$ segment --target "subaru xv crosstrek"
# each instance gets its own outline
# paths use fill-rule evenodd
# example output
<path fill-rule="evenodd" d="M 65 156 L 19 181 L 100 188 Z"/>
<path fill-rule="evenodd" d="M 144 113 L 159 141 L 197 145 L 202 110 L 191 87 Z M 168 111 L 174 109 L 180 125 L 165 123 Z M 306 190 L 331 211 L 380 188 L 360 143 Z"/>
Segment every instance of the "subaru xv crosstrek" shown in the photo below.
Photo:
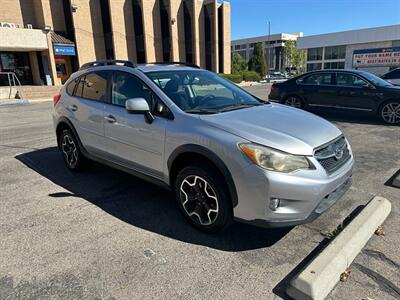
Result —
<path fill-rule="evenodd" d="M 185 63 L 160 63 L 136 65 L 128 61 L 98 61 L 83 65 L 81 69 L 70 77 L 54 100 L 53 118 L 59 147 L 67 168 L 73 171 L 81 171 L 88 167 L 91 161 L 96 161 L 130 173 L 160 185 L 174 192 L 179 207 L 186 219 L 197 228 L 209 232 L 221 230 L 236 220 L 261 226 L 274 227 L 292 226 L 312 221 L 334 204 L 351 187 L 352 179 L 353 156 L 349 143 L 340 130 L 329 122 L 308 112 L 278 104 L 262 101 L 234 84 L 213 73 Z"/>

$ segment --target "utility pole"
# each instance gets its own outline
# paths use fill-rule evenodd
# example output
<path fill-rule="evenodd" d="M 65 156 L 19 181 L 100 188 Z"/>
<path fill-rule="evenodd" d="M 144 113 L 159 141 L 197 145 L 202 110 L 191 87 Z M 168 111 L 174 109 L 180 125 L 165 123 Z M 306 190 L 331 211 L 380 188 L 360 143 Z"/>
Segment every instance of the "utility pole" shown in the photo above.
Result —
<path fill-rule="evenodd" d="M 266 65 L 267 63 L 268 70 L 270 69 L 269 67 L 270 63 L 269 65 L 270 59 L 270 52 L 271 54 L 270 47 L 270 22 L 268 19 L 267 23 L 268 25 L 268 29 L 267 46 L 267 52 L 268 50 Z"/>

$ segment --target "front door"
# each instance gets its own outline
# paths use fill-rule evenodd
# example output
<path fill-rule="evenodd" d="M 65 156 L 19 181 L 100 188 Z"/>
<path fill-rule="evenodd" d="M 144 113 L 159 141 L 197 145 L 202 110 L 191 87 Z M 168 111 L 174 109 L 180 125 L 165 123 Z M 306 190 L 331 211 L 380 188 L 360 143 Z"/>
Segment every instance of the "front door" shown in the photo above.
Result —
<path fill-rule="evenodd" d="M 111 103 L 106 105 L 105 114 L 105 136 L 107 140 L 109 153 L 110 158 L 117 163 L 136 170 L 151 176 L 161 178 L 163 170 L 163 160 L 165 136 L 166 126 L 169 121 L 161 117 L 156 116 L 154 122 L 148 123 L 143 115 L 130 114 L 126 111 L 125 106 L 126 100 L 136 98 L 143 98 L 147 100 L 150 108 L 153 107 L 153 100 L 155 96 L 147 86 L 138 78 L 132 74 L 124 72 L 114 72 L 113 77 L 111 91 Z"/>
<path fill-rule="evenodd" d="M 336 79 L 337 91 L 338 89 L 336 104 L 339 108 L 356 109 L 368 111 L 372 110 L 374 106 L 374 98 L 376 93 L 375 88 L 364 79 L 356 75 L 348 73 L 340 73 L 340 72 L 336 74 Z"/>

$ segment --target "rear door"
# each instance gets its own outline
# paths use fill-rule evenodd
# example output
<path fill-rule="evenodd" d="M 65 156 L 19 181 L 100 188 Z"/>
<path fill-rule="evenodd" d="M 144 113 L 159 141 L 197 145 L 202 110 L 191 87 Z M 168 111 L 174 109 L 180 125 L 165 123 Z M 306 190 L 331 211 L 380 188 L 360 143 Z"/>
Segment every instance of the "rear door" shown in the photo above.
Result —
<path fill-rule="evenodd" d="M 338 92 L 337 102 L 337 106 L 341 108 L 357 109 L 364 110 L 368 111 L 373 109 L 375 103 L 374 99 L 376 95 L 376 88 L 365 79 L 355 74 L 343 72 L 338 72 L 336 75 L 336 84 Z"/>
<path fill-rule="evenodd" d="M 78 133 L 79 137 L 85 148 L 87 150 L 92 153 L 99 153 L 106 148 L 104 133 L 104 111 L 107 98 L 107 92 L 108 80 L 111 74 L 109 71 L 97 71 L 81 76 L 78 81 L 74 96 L 70 98 L 68 105 L 66 108 L 70 114 L 70 118 Z"/>
<path fill-rule="evenodd" d="M 126 100 L 136 98 L 143 98 L 147 100 L 150 108 L 155 107 L 159 100 L 151 90 L 141 80 L 131 73 L 115 71 L 113 74 L 110 103 L 106 105 L 105 116 L 105 136 L 107 140 L 108 155 L 115 162 L 154 177 L 161 177 L 163 170 L 163 162 L 165 135 L 167 123 L 171 121 L 156 114 L 154 122 L 150 124 L 146 121 L 144 115 L 140 114 L 129 114 L 125 108 L 125 104 Z"/>
<path fill-rule="evenodd" d="M 333 73 L 329 72 L 318 72 L 309 75 L 303 78 L 298 83 L 303 91 L 304 98 L 309 106 L 314 106 L 329 107 L 335 105 L 336 95 L 336 91 L 333 80 Z"/>

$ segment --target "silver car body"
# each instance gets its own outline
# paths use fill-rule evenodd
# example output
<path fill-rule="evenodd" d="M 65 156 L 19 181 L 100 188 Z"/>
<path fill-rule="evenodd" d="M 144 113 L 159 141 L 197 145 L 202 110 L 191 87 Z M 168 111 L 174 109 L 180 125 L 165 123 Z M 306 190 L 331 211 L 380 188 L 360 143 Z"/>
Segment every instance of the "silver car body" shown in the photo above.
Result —
<path fill-rule="evenodd" d="M 233 209 L 234 217 L 239 220 L 269 226 L 287 226 L 311 221 L 336 202 L 351 185 L 353 158 L 349 143 L 345 140 L 349 158 L 333 172 L 327 172 L 315 155 L 316 150 L 330 145 L 343 136 L 340 130 L 328 121 L 307 112 L 274 103 L 211 115 L 202 115 L 186 113 L 176 106 L 160 88 L 144 73 L 150 71 L 183 70 L 192 69 L 187 67 L 148 65 L 134 68 L 121 66 L 107 66 L 91 68 L 75 73 L 63 87 L 61 93 L 62 97 L 53 114 L 55 128 L 64 120 L 68 119 L 74 127 L 83 145 L 93 158 L 113 165 L 130 169 L 170 185 L 169 165 L 177 150 L 186 146 L 196 146 L 207 149 L 218 157 L 226 167 L 232 178 L 237 199 Z M 126 115 L 123 108 L 70 96 L 65 91 L 67 84 L 84 73 L 102 70 L 115 70 L 129 72 L 140 78 L 168 107 L 174 115 L 174 120 L 156 117 L 152 124 L 145 122 L 143 115 Z M 289 173 L 280 173 L 266 170 L 256 165 L 247 158 L 239 148 L 238 144 L 250 142 L 266 146 L 289 153 L 307 156 L 316 169 L 311 170 L 300 170 Z M 274 211 L 269 207 L 270 199 L 279 198 L 281 205 Z M 112 123 L 106 122 L 109 115 L 116 117 L 116 122 Z"/>

